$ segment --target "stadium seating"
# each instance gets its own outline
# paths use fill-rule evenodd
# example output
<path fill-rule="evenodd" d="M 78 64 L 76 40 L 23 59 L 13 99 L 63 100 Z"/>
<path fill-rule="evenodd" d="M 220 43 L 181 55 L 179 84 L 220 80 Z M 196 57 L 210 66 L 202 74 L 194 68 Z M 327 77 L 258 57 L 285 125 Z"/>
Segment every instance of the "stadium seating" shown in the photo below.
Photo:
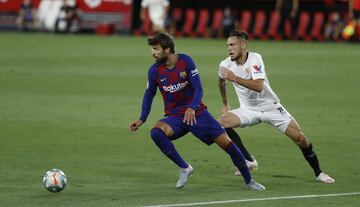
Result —
<path fill-rule="evenodd" d="M 183 17 L 183 10 L 180 8 L 173 8 L 171 14 L 171 23 L 175 30 L 176 31 L 178 30 Z"/>
<path fill-rule="evenodd" d="M 273 11 L 270 16 L 269 25 L 267 33 L 268 37 L 275 40 L 280 40 L 281 38 L 278 32 L 278 28 L 280 19 L 279 13 L 275 11 Z"/>
<path fill-rule="evenodd" d="M 266 15 L 265 11 L 261 10 L 258 10 L 255 15 L 255 21 L 253 33 L 253 36 L 256 38 L 265 39 L 263 40 L 267 39 L 267 36 L 263 34 L 265 33 L 263 32 L 266 21 Z"/>
<path fill-rule="evenodd" d="M 240 19 L 240 30 L 247 31 L 249 32 L 250 31 L 250 27 L 252 19 L 252 15 L 251 11 L 247 10 L 245 10 L 241 12 Z"/>
<path fill-rule="evenodd" d="M 137 35 L 147 35 L 151 34 L 151 22 L 148 12 L 145 12 L 145 19 L 142 23 L 140 28 L 134 31 L 134 34 Z"/>
<path fill-rule="evenodd" d="M 219 8 L 210 13 L 209 9 L 205 8 L 196 9 L 194 8 L 189 8 L 185 10 L 181 8 L 171 8 L 171 19 L 176 29 L 175 36 L 198 37 L 220 37 L 221 35 L 223 16 L 223 10 Z M 280 19 L 279 13 L 275 11 L 255 10 L 250 10 L 246 9 L 239 12 L 237 28 L 248 32 L 250 38 L 254 38 L 264 40 L 271 39 L 276 40 L 280 40 L 283 38 L 279 35 L 278 30 Z M 307 41 L 313 41 L 311 40 L 324 41 L 324 26 L 327 20 L 325 18 L 325 13 L 321 11 L 315 11 L 312 16 L 309 11 L 301 11 L 299 15 L 298 23 L 294 31 L 291 31 L 291 26 L 289 21 L 285 22 L 284 35 L 284 38 L 288 39 L 297 39 Z M 151 34 L 151 22 L 147 13 L 145 20 L 139 29 L 134 31 L 134 35 L 146 35 Z"/>
<path fill-rule="evenodd" d="M 221 28 L 222 29 L 223 12 L 221 9 L 216 9 L 213 14 L 213 17 L 211 27 L 211 32 L 212 32 L 211 36 L 215 37 L 218 36 L 218 32 Z"/>
<path fill-rule="evenodd" d="M 312 40 L 323 41 L 324 39 L 324 37 L 322 33 L 323 29 L 324 22 L 324 18 L 325 18 L 323 13 L 321 12 L 317 12 L 314 14 L 313 25 L 313 26 L 311 30 L 311 36 L 309 36 L 307 40 Z"/>
<path fill-rule="evenodd" d="M 189 36 L 191 36 L 208 37 L 209 35 L 207 29 L 208 31 L 208 27 L 207 27 L 209 19 L 209 11 L 206 9 L 201 9 L 199 12 L 198 22 L 196 27 L 196 31 Z"/>
<path fill-rule="evenodd" d="M 182 31 L 177 31 L 176 34 L 178 36 L 190 36 L 193 32 L 193 26 L 195 22 L 196 17 L 196 13 L 195 9 L 189 8 L 191 9 L 187 9 L 185 13 L 185 20 L 184 24 L 183 29 Z"/>
<path fill-rule="evenodd" d="M 296 35 L 297 39 L 305 40 L 309 40 L 307 33 L 308 25 L 309 27 L 310 18 L 310 14 L 307 12 L 301 12 L 299 18 L 299 22 Z"/>

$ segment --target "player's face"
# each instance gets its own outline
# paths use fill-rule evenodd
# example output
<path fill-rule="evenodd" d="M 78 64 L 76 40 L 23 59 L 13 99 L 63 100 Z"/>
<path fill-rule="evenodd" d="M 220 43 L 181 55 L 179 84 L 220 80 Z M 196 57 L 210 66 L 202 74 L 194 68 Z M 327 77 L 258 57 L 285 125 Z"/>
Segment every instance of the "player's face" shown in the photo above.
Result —
<path fill-rule="evenodd" d="M 236 37 L 229 37 L 227 40 L 227 45 L 228 53 L 231 58 L 232 61 L 238 60 L 241 56 L 243 51 L 246 50 L 246 41 L 243 40 Z"/>
<path fill-rule="evenodd" d="M 164 49 L 159 45 L 154 45 L 156 46 L 151 46 L 152 55 L 155 59 L 157 63 L 166 63 L 168 59 L 168 55 Z"/>

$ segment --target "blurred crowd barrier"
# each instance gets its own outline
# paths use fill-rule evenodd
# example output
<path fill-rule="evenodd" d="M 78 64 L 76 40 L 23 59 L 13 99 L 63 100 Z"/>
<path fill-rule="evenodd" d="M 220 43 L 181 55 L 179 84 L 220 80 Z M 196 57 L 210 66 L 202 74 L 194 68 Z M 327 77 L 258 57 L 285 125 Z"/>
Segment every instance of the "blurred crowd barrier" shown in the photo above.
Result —
<path fill-rule="evenodd" d="M 298 8 L 293 22 L 288 19 L 282 22 L 282 15 L 276 7 L 277 0 L 197 0 L 193 1 L 175 0 L 170 0 L 169 5 L 166 31 L 176 36 L 218 38 L 224 38 L 231 29 L 245 30 L 249 33 L 251 38 L 265 40 L 281 40 L 286 39 L 293 40 L 316 41 L 360 41 L 360 23 L 350 15 L 349 6 L 349 0 L 298 0 Z M 153 34 L 151 21 L 147 13 L 144 19 L 140 20 L 141 0 L 30 0 L 33 11 L 32 23 L 28 25 L 18 25 L 25 22 L 19 20 L 20 12 L 25 0 L 0 0 L 0 30 L 44 31 L 57 32 L 93 32 L 99 34 L 120 34 L 149 35 Z M 72 15 L 68 11 L 72 11 Z"/>
<path fill-rule="evenodd" d="M 31 11 L 26 6 L 24 11 L 24 4 L 25 0 L 0 0 L 0 29 L 5 30 L 11 30 L 18 29 L 24 31 L 35 31 L 58 32 L 93 32 L 99 29 L 99 32 L 110 33 L 116 32 L 123 33 L 129 32 L 131 30 L 132 0 L 28 0 L 31 4 Z M 32 24 L 26 25 L 19 25 L 20 21 L 17 19 L 26 11 Z"/>

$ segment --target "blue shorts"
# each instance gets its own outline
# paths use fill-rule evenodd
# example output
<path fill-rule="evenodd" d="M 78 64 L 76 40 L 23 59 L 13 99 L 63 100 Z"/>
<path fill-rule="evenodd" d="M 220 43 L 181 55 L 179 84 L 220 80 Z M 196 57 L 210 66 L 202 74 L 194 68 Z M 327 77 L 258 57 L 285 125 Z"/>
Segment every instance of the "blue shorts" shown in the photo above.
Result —
<path fill-rule="evenodd" d="M 179 138 L 190 132 L 199 139 L 208 145 L 211 145 L 217 137 L 226 132 L 217 121 L 212 116 L 207 110 L 202 110 L 196 118 L 197 123 L 192 126 L 185 123 L 183 123 L 183 116 L 179 116 L 175 117 L 171 116 L 168 116 L 160 120 L 160 121 L 168 124 L 174 131 L 174 135 L 169 139 L 174 140 Z"/>

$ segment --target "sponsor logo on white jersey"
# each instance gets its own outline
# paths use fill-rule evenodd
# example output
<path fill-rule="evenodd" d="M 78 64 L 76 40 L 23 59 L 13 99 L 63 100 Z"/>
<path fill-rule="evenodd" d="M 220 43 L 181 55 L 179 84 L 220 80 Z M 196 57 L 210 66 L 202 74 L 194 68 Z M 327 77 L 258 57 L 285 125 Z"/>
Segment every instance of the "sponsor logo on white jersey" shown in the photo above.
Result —
<path fill-rule="evenodd" d="M 170 84 L 169 86 L 163 86 L 163 90 L 168 92 L 173 93 L 181 90 L 187 86 L 188 84 L 189 86 L 189 82 L 188 81 L 184 81 L 186 82 L 179 83 L 175 85 Z"/>

